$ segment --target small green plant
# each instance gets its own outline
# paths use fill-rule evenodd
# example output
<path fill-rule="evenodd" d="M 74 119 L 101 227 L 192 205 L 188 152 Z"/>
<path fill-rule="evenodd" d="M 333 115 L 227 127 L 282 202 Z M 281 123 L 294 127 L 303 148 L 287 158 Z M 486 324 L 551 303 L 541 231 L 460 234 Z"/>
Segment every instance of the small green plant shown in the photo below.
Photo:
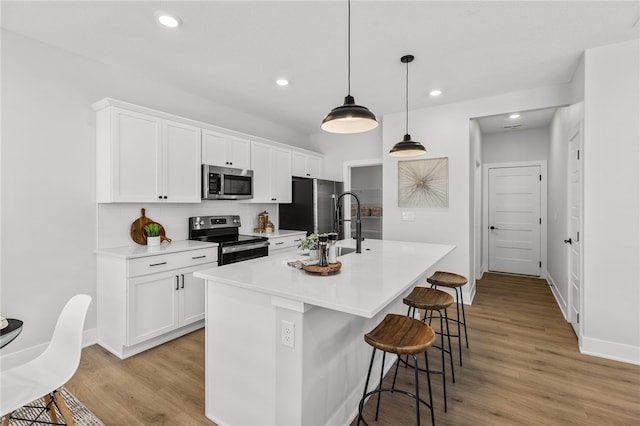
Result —
<path fill-rule="evenodd" d="M 155 237 L 160 236 L 161 226 L 160 224 L 156 223 L 149 223 L 144 226 L 144 229 L 147 237 Z"/>
<path fill-rule="evenodd" d="M 299 244 L 298 248 L 303 249 L 313 250 L 317 250 L 318 248 L 318 233 L 314 233 L 310 235 Z"/>

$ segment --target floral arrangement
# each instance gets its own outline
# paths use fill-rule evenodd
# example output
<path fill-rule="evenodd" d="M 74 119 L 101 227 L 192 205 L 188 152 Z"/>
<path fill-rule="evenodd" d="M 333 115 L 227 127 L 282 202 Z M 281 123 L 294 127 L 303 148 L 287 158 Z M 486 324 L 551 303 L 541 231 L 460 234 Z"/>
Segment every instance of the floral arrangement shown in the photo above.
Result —
<path fill-rule="evenodd" d="M 319 246 L 318 239 L 318 233 L 314 233 L 310 235 L 299 244 L 298 248 L 302 249 L 313 250 L 317 250 Z"/>
<path fill-rule="evenodd" d="M 160 236 L 161 225 L 157 223 L 153 222 L 145 225 L 144 228 L 147 237 L 155 237 Z"/>

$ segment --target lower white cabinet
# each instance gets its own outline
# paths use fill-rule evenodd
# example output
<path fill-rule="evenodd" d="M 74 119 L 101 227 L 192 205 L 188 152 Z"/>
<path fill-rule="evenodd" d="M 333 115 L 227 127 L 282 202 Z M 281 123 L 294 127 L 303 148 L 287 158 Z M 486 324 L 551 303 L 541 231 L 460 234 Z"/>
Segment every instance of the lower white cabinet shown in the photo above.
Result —
<path fill-rule="evenodd" d="M 128 283 L 128 314 L 129 322 L 126 343 L 130 346 L 164 334 L 178 328 L 204 319 L 205 308 L 204 299 L 204 280 L 193 277 L 193 272 L 203 268 L 193 267 L 168 272 L 130 279 Z"/>
<path fill-rule="evenodd" d="M 103 255 L 98 255 L 98 343 L 111 352 L 123 359 L 200 328 L 204 326 L 205 306 L 205 281 L 192 275 L 196 271 L 217 266 L 217 247 L 125 259 Z"/>
<path fill-rule="evenodd" d="M 269 240 L 269 253 L 271 254 L 280 250 L 295 248 L 306 238 L 306 231 L 301 231 L 298 233 L 293 233 L 285 235 L 268 236 Z"/>

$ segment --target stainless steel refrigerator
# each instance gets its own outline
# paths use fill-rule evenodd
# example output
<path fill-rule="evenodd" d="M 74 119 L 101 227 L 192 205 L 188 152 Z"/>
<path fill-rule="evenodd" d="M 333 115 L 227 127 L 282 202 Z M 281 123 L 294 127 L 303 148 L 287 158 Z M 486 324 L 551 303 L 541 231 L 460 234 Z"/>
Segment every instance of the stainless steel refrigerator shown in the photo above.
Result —
<path fill-rule="evenodd" d="M 334 232 L 336 221 L 343 217 L 340 211 L 337 218 L 335 207 L 337 196 L 343 192 L 343 183 L 335 181 L 294 177 L 292 180 L 292 204 L 279 204 L 279 228 L 291 230 L 305 230 L 308 235 L 315 232 L 320 233 Z M 344 239 L 344 226 L 340 226 L 339 239 Z"/>

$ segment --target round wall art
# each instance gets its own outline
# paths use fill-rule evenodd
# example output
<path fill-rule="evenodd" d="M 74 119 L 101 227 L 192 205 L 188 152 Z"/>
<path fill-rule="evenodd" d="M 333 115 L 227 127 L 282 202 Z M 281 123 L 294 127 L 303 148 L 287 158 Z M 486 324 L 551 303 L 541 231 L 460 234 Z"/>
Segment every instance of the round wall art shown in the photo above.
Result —
<path fill-rule="evenodd" d="M 437 158 L 435 159 L 428 159 L 405 161 L 398 161 L 398 207 L 448 207 L 448 158 Z"/>

